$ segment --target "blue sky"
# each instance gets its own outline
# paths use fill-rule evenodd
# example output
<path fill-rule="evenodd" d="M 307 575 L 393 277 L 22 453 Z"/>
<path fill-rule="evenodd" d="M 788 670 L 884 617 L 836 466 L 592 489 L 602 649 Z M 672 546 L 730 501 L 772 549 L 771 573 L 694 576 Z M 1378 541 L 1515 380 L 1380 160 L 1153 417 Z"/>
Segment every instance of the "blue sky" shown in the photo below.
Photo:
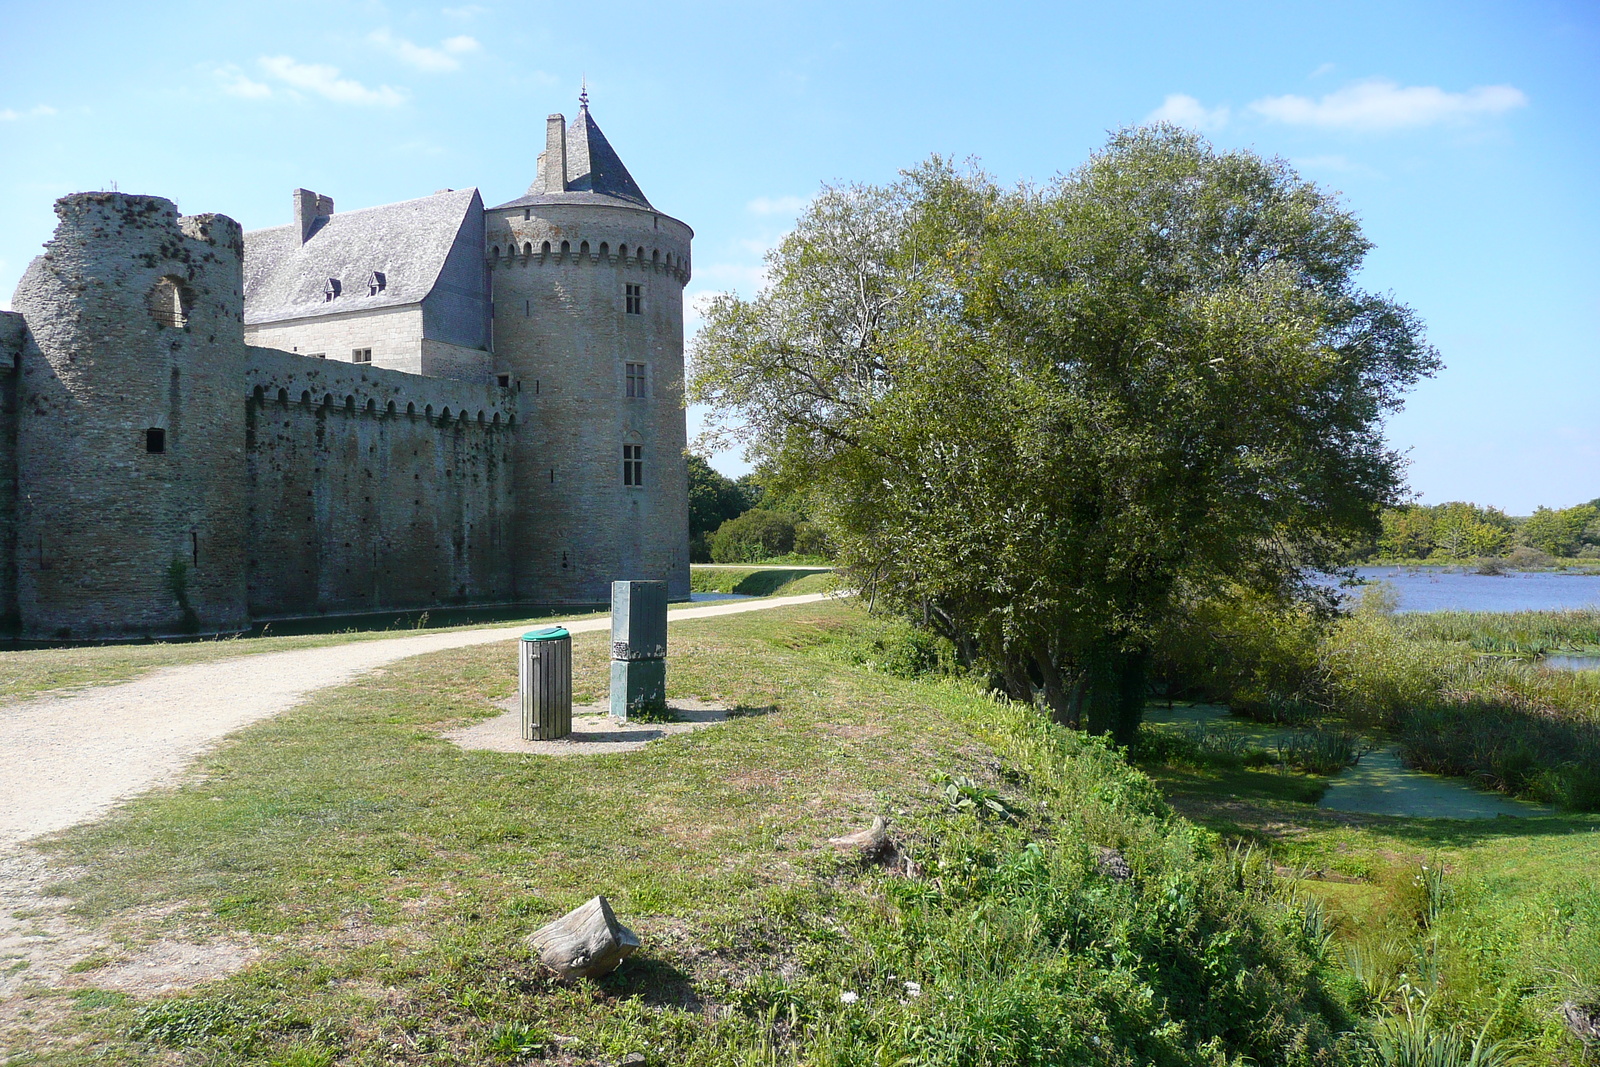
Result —
<path fill-rule="evenodd" d="M 476 184 L 491 205 L 521 194 L 532 178 L 548 112 L 575 113 L 579 79 L 587 77 L 594 114 L 653 203 L 697 229 L 692 296 L 759 285 L 761 257 L 823 182 L 882 181 L 933 152 L 980 162 L 1002 180 L 1047 179 L 1080 163 L 1116 127 L 1163 115 L 1199 128 L 1220 145 L 1290 158 L 1307 178 L 1343 193 L 1375 244 L 1364 280 L 1417 308 L 1448 365 L 1389 425 L 1392 441 L 1412 454 L 1411 484 L 1427 503 L 1466 498 L 1520 512 L 1600 497 L 1600 5 L 1591 0 L 1405 2 L 867 4 L 834 2 L 599 5 L 492 2 L 420 7 L 389 3 L 4 3 L 0 15 L 0 305 L 53 227 L 52 200 L 73 190 L 109 188 L 171 196 L 185 212 L 222 211 L 252 229 L 288 221 L 290 189 L 308 186 L 353 209 Z M 738 472 L 738 456 L 720 456 L 717 465 Z"/>

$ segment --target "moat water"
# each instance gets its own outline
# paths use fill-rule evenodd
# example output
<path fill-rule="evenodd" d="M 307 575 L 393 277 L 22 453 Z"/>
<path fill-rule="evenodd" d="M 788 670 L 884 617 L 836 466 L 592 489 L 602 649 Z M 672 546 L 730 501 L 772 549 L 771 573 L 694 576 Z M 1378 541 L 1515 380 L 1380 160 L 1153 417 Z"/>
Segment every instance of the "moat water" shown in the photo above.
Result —
<path fill-rule="evenodd" d="M 1551 807 L 1480 790 L 1459 779 L 1431 774 L 1405 766 L 1395 745 L 1382 745 L 1362 756 L 1357 764 L 1334 775 L 1317 806 L 1323 809 L 1356 813 L 1421 818 L 1480 819 L 1503 817 L 1542 817 L 1555 814 Z M 1148 707 L 1145 720 L 1158 728 L 1219 730 L 1238 737 L 1245 746 L 1271 751 L 1277 738 L 1297 728 L 1263 724 L 1231 715 L 1225 708 L 1207 705 L 1168 708 Z"/>

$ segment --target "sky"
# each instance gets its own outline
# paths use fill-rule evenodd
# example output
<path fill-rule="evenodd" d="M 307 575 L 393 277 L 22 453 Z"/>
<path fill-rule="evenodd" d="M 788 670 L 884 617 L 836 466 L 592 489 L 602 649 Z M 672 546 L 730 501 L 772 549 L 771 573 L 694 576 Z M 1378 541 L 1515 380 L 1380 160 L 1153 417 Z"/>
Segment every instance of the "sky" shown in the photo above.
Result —
<path fill-rule="evenodd" d="M 763 257 L 825 183 L 884 182 L 931 154 L 978 161 L 1001 181 L 1046 181 L 1079 165 L 1118 127 L 1164 118 L 1198 129 L 1219 147 L 1287 158 L 1305 177 L 1341 194 L 1374 245 L 1361 280 L 1415 308 L 1447 365 L 1387 425 L 1390 441 L 1411 456 L 1410 485 L 1424 504 L 1466 499 L 1520 513 L 1600 498 L 1600 1 L 1591 0 L 1315 2 L 873 3 L 868 2 L 412 5 L 388 2 L 0 3 L 0 308 L 54 226 L 53 200 L 69 192 L 110 188 L 169 196 L 186 213 L 221 211 L 251 229 L 287 223 L 293 187 L 314 188 L 348 210 L 476 185 L 490 205 L 518 197 L 532 180 L 548 113 L 576 114 L 579 86 L 587 82 L 593 114 L 653 204 L 696 229 L 690 308 L 715 291 L 757 292 Z M 736 453 L 713 459 L 727 473 L 747 470 Z"/>

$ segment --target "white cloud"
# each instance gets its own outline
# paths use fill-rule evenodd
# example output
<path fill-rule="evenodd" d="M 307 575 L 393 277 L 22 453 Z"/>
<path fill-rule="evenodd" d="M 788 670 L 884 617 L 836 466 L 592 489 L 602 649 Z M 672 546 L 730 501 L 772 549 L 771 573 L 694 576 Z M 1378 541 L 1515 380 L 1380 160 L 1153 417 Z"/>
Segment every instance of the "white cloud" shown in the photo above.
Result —
<path fill-rule="evenodd" d="M 747 210 L 753 214 L 765 216 L 772 215 L 794 215 L 801 211 L 809 202 L 807 198 L 795 196 L 781 196 L 772 198 L 766 197 L 759 197 L 747 203 Z"/>
<path fill-rule="evenodd" d="M 1509 85 L 1479 86 L 1464 92 L 1451 92 L 1432 86 L 1402 86 L 1388 79 L 1374 78 L 1349 85 L 1317 99 L 1296 95 L 1269 97 L 1251 103 L 1250 110 L 1271 120 L 1298 125 L 1364 130 L 1385 130 L 1448 123 L 1461 123 L 1485 116 L 1498 115 L 1529 103 L 1523 92 Z"/>
<path fill-rule="evenodd" d="M 1145 122 L 1167 122 L 1201 131 L 1219 130 L 1229 122 L 1230 110 L 1226 105 L 1207 110 L 1197 98 L 1184 94 L 1168 94 L 1160 106 L 1146 117 Z"/>
<path fill-rule="evenodd" d="M 271 97 L 274 93 L 269 85 L 251 79 L 239 68 L 231 64 L 227 64 L 215 68 L 214 73 L 220 83 L 223 93 L 249 99 L 259 99 Z"/>
<path fill-rule="evenodd" d="M 478 40 L 464 34 L 443 40 L 438 48 L 418 45 L 405 39 L 394 36 L 386 29 L 380 29 L 369 35 L 369 39 L 404 62 L 420 70 L 428 72 L 445 72 L 457 70 L 460 66 L 458 56 L 477 50 L 481 47 Z"/>
<path fill-rule="evenodd" d="M 301 63 L 288 56 L 260 57 L 258 62 L 263 69 L 295 88 L 311 92 L 336 102 L 364 105 L 396 106 L 405 100 L 405 92 L 387 85 L 369 88 L 354 80 L 339 77 L 339 69 L 330 65 Z"/>
<path fill-rule="evenodd" d="M 9 108 L 0 109 L 0 121 L 15 121 L 25 118 L 33 118 L 51 116 L 57 114 L 57 110 L 53 107 L 41 104 L 25 111 L 19 111 Z"/>

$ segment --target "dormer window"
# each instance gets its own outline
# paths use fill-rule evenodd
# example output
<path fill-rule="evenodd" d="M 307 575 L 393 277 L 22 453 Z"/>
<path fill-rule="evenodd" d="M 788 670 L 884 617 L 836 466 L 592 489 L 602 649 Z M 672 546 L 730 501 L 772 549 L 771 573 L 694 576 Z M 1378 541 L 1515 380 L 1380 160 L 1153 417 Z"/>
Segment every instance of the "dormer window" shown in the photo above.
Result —
<path fill-rule="evenodd" d="M 386 287 L 386 277 L 383 272 L 373 271 L 369 276 L 367 283 L 370 296 L 375 296 L 384 291 Z"/>
<path fill-rule="evenodd" d="M 335 278 L 328 278 L 323 290 L 325 302 L 330 302 L 339 296 L 342 288 L 339 279 Z"/>

